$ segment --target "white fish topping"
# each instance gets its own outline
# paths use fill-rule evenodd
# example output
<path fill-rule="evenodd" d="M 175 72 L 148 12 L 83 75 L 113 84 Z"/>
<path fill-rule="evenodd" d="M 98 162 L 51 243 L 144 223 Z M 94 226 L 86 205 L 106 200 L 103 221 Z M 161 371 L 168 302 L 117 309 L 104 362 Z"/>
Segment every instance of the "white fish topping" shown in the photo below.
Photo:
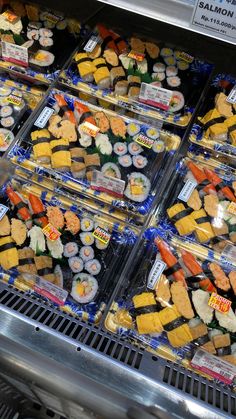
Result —
<path fill-rule="evenodd" d="M 218 311 L 215 311 L 215 314 L 218 321 L 220 325 L 221 326 L 225 328 L 229 331 L 232 332 L 236 332 L 236 317 L 232 309 L 230 308 L 229 312 L 226 314 L 224 314 Z"/>
<path fill-rule="evenodd" d="M 208 307 L 208 303 L 210 295 L 208 292 L 202 290 L 198 290 L 196 291 L 192 291 L 192 300 L 197 313 L 204 323 L 208 324 L 212 321 L 214 309 L 209 306 Z"/>

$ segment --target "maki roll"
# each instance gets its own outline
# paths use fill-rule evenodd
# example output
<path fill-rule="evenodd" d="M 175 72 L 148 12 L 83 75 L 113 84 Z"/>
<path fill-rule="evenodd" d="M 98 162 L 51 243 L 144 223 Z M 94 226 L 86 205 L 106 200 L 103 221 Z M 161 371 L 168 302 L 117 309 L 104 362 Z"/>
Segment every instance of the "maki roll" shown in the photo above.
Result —
<path fill-rule="evenodd" d="M 13 111 L 12 107 L 8 105 L 4 106 L 0 109 L 0 115 L 3 119 L 4 118 L 11 116 L 11 115 Z"/>
<path fill-rule="evenodd" d="M 160 153 L 164 151 L 165 149 L 165 145 L 163 141 L 155 141 L 152 146 L 152 150 L 156 153 Z"/>
<path fill-rule="evenodd" d="M 91 275 L 83 273 L 78 273 L 80 274 L 75 275 L 73 279 L 71 294 L 71 295 L 77 302 L 82 303 L 87 303 L 93 300 L 97 292 L 98 288 L 98 284 L 96 279 Z"/>
<path fill-rule="evenodd" d="M 27 32 L 27 37 L 30 41 L 31 40 L 37 41 L 39 38 L 39 33 L 38 29 L 28 29 Z"/>
<path fill-rule="evenodd" d="M 78 245 L 74 242 L 69 242 L 64 245 L 64 251 L 63 253 L 65 257 L 69 258 L 76 255 L 78 252 Z"/>
<path fill-rule="evenodd" d="M 69 148 L 69 141 L 64 138 L 60 138 L 62 139 L 53 140 L 50 142 L 51 152 L 52 153 L 51 158 L 51 162 L 52 168 L 57 169 L 64 171 L 68 171 L 71 166 L 71 156 Z"/>
<path fill-rule="evenodd" d="M 60 21 L 56 24 L 56 29 L 59 30 L 65 30 L 67 26 L 67 22 L 66 19 L 64 19 Z"/>
<path fill-rule="evenodd" d="M 183 61 L 178 61 L 177 64 L 178 69 L 181 71 L 185 71 L 189 69 L 189 64 L 187 62 Z"/>
<path fill-rule="evenodd" d="M 15 122 L 14 118 L 11 116 L 5 118 L 1 118 L 0 122 L 1 124 L 4 128 L 8 128 L 13 126 Z"/>
<path fill-rule="evenodd" d="M 89 232 L 84 232 L 80 234 L 80 238 L 82 243 L 84 244 L 82 245 L 86 245 L 89 246 L 93 244 L 95 239 L 94 238 L 93 234 Z"/>
<path fill-rule="evenodd" d="M 86 176 L 89 182 L 90 181 L 92 180 L 92 175 L 94 170 L 99 170 L 100 166 L 100 157 L 98 153 L 94 153 L 96 154 L 89 154 L 85 155 L 84 160 L 86 168 Z"/>
<path fill-rule="evenodd" d="M 173 77 L 177 75 L 178 71 L 177 67 L 173 66 L 167 66 L 166 71 L 167 78 L 168 77 Z"/>
<path fill-rule="evenodd" d="M 81 230 L 85 232 L 92 231 L 94 227 L 94 225 L 93 220 L 87 217 L 83 218 L 82 217 L 81 224 Z"/>
<path fill-rule="evenodd" d="M 161 49 L 160 54 L 163 58 L 172 56 L 173 54 L 173 50 L 171 48 L 167 48 L 165 47 Z"/>
<path fill-rule="evenodd" d="M 101 241 L 97 239 L 95 239 L 95 244 L 97 249 L 102 250 L 104 250 L 108 247 L 109 243 L 104 243 Z"/>
<path fill-rule="evenodd" d="M 73 271 L 71 272 L 77 273 L 82 272 L 84 265 L 83 260 L 80 258 L 76 256 L 72 256 L 74 257 L 70 257 L 68 261 L 70 269 Z"/>
<path fill-rule="evenodd" d="M 94 77 L 94 79 L 98 87 L 102 89 L 106 89 L 110 87 L 110 73 L 107 66 L 106 62 L 104 58 L 98 58 L 93 61 L 93 63 L 96 69 L 93 75 Z"/>
<path fill-rule="evenodd" d="M 85 270 L 89 272 L 92 275 L 97 275 L 99 274 L 101 270 L 101 266 L 100 262 L 96 259 L 92 259 L 85 263 Z"/>
<path fill-rule="evenodd" d="M 132 172 L 128 177 L 128 183 L 124 193 L 126 197 L 136 202 L 142 202 L 147 198 L 150 191 L 151 185 L 149 180 L 146 176 L 141 173 L 137 172 Z"/>
<path fill-rule="evenodd" d="M 110 163 L 106 163 L 103 165 L 101 170 L 104 175 L 110 177 L 114 178 L 121 179 L 121 174 L 119 169 L 117 165 L 113 163 L 109 162 Z"/>
<path fill-rule="evenodd" d="M 119 164 L 123 167 L 130 167 L 132 164 L 132 159 L 130 155 L 128 154 L 121 156 L 118 158 Z"/>
<path fill-rule="evenodd" d="M 141 169 L 142 169 L 146 166 L 148 161 L 147 162 L 147 158 L 141 155 L 136 155 L 138 156 L 133 156 L 132 158 L 133 164 L 136 168 Z"/>
<path fill-rule="evenodd" d="M 183 108 L 183 107 L 185 103 L 184 97 L 182 93 L 174 90 L 172 94 L 172 96 L 170 104 L 170 110 L 173 110 L 171 111 L 176 112 Z"/>
<path fill-rule="evenodd" d="M 47 28 L 41 28 L 40 27 L 39 32 L 40 37 L 44 37 L 49 38 L 53 37 L 53 33 L 52 30 L 51 30 Z"/>
<path fill-rule="evenodd" d="M 177 76 L 173 76 L 171 77 L 167 77 L 167 84 L 171 87 L 179 87 L 181 83 L 181 81 L 179 77 Z"/>
<path fill-rule="evenodd" d="M 175 56 L 170 56 L 165 58 L 164 57 L 165 64 L 168 66 L 174 66 L 176 65 L 176 61 L 174 57 Z"/>
<path fill-rule="evenodd" d="M 135 142 L 131 142 L 128 146 L 128 150 L 130 154 L 134 156 L 140 154 L 143 150 L 143 149 L 139 144 Z"/>
<path fill-rule="evenodd" d="M 128 124 L 127 128 L 127 132 L 130 136 L 134 136 L 137 135 L 140 131 L 140 126 L 137 124 L 133 122 L 132 122 Z"/>
<path fill-rule="evenodd" d="M 94 73 L 96 70 L 96 68 L 92 60 L 88 55 L 87 53 L 78 53 L 77 55 L 76 53 L 75 59 L 80 76 L 84 82 L 92 82 L 94 79 Z"/>
<path fill-rule="evenodd" d="M 116 67 L 111 69 L 110 73 L 111 81 L 112 86 L 115 93 L 115 94 L 120 95 L 127 95 L 128 83 L 126 79 L 126 75 L 124 70 L 123 67 L 119 66 L 121 67 Z"/>
<path fill-rule="evenodd" d="M 6 151 L 7 149 L 14 139 L 15 138 L 13 133 L 9 130 L 4 128 L 0 128 L 0 151 Z"/>
<path fill-rule="evenodd" d="M 81 259 L 86 262 L 94 258 L 94 251 L 92 247 L 90 246 L 84 246 L 82 247 L 81 248 L 79 254 Z"/>
<path fill-rule="evenodd" d="M 29 58 L 29 63 L 33 64 L 40 67 L 48 67 L 54 63 L 55 57 L 52 53 L 43 49 L 40 49 L 36 52 L 37 53 Z"/>
<path fill-rule="evenodd" d="M 165 68 L 166 68 L 165 64 L 161 63 L 157 63 L 155 64 L 154 64 L 153 68 L 153 72 L 156 73 L 161 73 L 165 72 Z"/>
<path fill-rule="evenodd" d="M 72 163 L 71 166 L 71 171 L 72 173 L 75 178 L 82 178 L 84 177 L 86 172 L 86 168 L 85 164 L 84 159 L 86 155 L 86 151 L 82 148 L 76 147 L 70 149 Z"/>
<path fill-rule="evenodd" d="M 118 156 L 122 156 L 127 153 L 127 147 L 126 143 L 118 142 L 114 144 L 114 153 L 118 155 Z"/>
<path fill-rule="evenodd" d="M 146 134 L 150 139 L 157 140 L 155 139 L 159 138 L 159 131 L 157 129 L 153 127 L 154 128 L 148 128 L 146 132 Z"/>
<path fill-rule="evenodd" d="M 46 164 L 50 163 L 51 157 L 52 151 L 51 153 L 50 143 L 50 139 L 51 135 L 47 129 L 41 129 L 43 130 L 38 130 L 31 132 L 31 138 L 33 147 L 33 151 L 35 159 L 40 163 L 44 163 Z"/>
<path fill-rule="evenodd" d="M 44 37 L 40 37 L 39 39 L 39 43 L 44 49 L 48 49 L 52 47 L 53 45 L 53 40 L 52 38 Z"/>

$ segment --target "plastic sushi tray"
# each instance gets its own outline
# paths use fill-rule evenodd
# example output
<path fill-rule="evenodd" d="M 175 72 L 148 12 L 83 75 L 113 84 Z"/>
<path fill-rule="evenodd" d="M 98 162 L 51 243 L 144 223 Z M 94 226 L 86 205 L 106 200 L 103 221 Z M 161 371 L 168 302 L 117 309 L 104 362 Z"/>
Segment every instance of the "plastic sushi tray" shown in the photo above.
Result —
<path fill-rule="evenodd" d="M 158 228 L 151 227 L 145 231 L 139 243 L 135 258 L 123 274 L 125 281 L 121 282 L 115 291 L 114 301 L 109 309 L 105 322 L 105 326 L 110 332 L 118 334 L 124 338 L 145 346 L 158 355 L 168 359 L 176 361 L 192 369 L 196 369 L 201 373 L 230 385 L 235 385 L 236 363 L 236 317 L 234 313 L 236 304 L 235 293 L 236 265 L 229 263 L 220 263 L 218 254 L 212 253 L 210 258 L 207 251 L 203 246 L 194 244 L 184 239 L 179 239 L 171 233 Z"/>
<path fill-rule="evenodd" d="M 172 160 L 180 142 L 180 137 L 164 129 L 160 130 L 132 119 L 118 115 L 112 111 L 102 109 L 57 90 L 52 90 L 33 121 L 26 129 L 9 153 L 12 162 L 38 174 L 56 179 L 63 187 L 91 198 L 96 201 L 110 206 L 125 213 L 130 217 L 137 216 L 143 222 L 150 213 L 155 199 L 156 190 L 166 169 Z"/>
<path fill-rule="evenodd" d="M 175 174 L 170 185 L 167 198 L 161 207 L 158 215 L 160 224 L 166 229 L 170 229 L 173 233 L 205 246 L 209 249 L 209 255 L 213 249 L 220 254 L 222 259 L 226 258 L 234 260 L 236 247 L 235 242 L 236 220 L 235 216 L 236 200 L 235 194 L 236 178 L 235 170 L 211 158 L 207 155 L 200 155 L 195 156 L 189 152 L 189 157 L 186 157 L 176 164 Z"/>
<path fill-rule="evenodd" d="M 236 77 L 225 74 L 218 74 L 212 81 L 206 97 L 199 111 L 189 137 L 189 141 L 218 153 L 235 159 L 236 155 Z"/>
<path fill-rule="evenodd" d="M 36 4 L 16 2 L 4 2 L 0 15 L 1 53 L 0 66 L 21 74 L 21 76 L 36 81 L 48 83 L 54 80 L 76 47 L 81 28 L 79 22 L 74 19 L 67 19 L 62 13 L 43 8 Z"/>
<path fill-rule="evenodd" d="M 119 30 L 115 31 L 98 23 L 93 33 L 89 35 L 86 41 L 82 41 L 68 68 L 63 70 L 59 77 L 60 82 L 77 90 L 83 91 L 140 114 L 183 127 L 187 126 L 209 77 L 212 70 L 212 65 L 196 58 L 176 48 L 170 47 L 162 43 L 151 40 L 146 37 L 130 33 L 122 34 Z"/>
<path fill-rule="evenodd" d="M 84 320 L 95 323 L 99 322 L 116 283 L 119 279 L 120 273 L 137 238 L 137 231 L 121 223 L 117 223 L 112 217 L 105 217 L 96 212 L 89 211 L 81 205 L 77 205 L 68 198 L 41 188 L 36 184 L 16 175 L 10 182 L 6 182 L 1 189 L 0 202 L 0 274 L 1 280 L 10 284 L 21 290 L 36 294 L 50 303 L 58 306 L 64 311 Z"/>
<path fill-rule="evenodd" d="M 14 140 L 16 135 L 23 124 L 29 116 L 31 112 L 37 105 L 42 98 L 28 91 L 24 90 L 19 86 L 15 87 L 7 83 L 7 81 L 0 77 L 0 156 L 2 156 L 7 150 Z"/>

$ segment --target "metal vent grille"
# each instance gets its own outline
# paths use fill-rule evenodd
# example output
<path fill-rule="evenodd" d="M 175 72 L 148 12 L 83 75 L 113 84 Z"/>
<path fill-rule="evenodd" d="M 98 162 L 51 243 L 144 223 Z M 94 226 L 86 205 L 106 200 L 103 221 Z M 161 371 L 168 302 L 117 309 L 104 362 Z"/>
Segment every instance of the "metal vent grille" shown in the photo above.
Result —
<path fill-rule="evenodd" d="M 192 373 L 183 368 L 182 368 L 175 364 L 168 362 L 169 365 L 165 366 L 163 378 L 163 381 L 169 385 L 188 394 L 221 410 L 233 416 L 236 416 L 236 397 L 226 386 L 214 383 L 193 372 Z"/>
<path fill-rule="evenodd" d="M 133 368 L 139 369 L 143 354 L 143 350 L 132 346 L 122 341 L 117 340 L 109 334 L 100 330 L 100 328 L 93 325 L 89 325 L 78 320 L 73 317 L 62 312 L 54 306 L 36 297 L 17 290 L 11 287 L 6 287 L 0 294 L 0 304 L 13 310 L 28 318 L 37 322 L 36 330 L 40 328 L 40 324 L 46 326 L 67 337 L 90 347 L 101 353 L 121 362 Z M 77 350 L 81 349 L 78 345 Z"/>

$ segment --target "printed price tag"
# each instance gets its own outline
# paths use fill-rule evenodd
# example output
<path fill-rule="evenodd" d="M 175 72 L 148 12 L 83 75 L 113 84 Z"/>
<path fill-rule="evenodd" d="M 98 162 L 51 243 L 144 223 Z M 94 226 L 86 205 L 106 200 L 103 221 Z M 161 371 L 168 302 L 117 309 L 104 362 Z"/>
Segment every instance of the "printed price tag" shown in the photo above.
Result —
<path fill-rule="evenodd" d="M 236 367 L 229 363 L 201 349 L 198 349 L 195 354 L 191 362 L 190 362 L 192 367 L 207 374 L 213 378 L 217 379 L 227 384 L 232 384 L 235 378 L 236 374 Z"/>
<path fill-rule="evenodd" d="M 90 39 L 88 41 L 84 47 L 84 51 L 88 52 L 92 52 L 96 46 L 100 41 L 100 37 L 95 35 L 92 35 Z"/>
<path fill-rule="evenodd" d="M 13 23 L 17 22 L 20 18 L 20 17 L 16 15 L 16 14 L 9 10 L 6 11 L 1 15 L 4 16 L 5 19 L 11 23 Z"/>
<path fill-rule="evenodd" d="M 209 0 L 205 1 L 197 0 L 195 4 L 194 10 L 191 23 L 196 26 L 204 28 L 208 31 L 216 32 L 224 37 L 234 39 L 236 38 L 236 4 L 235 0 Z"/>
<path fill-rule="evenodd" d="M 68 295 L 68 292 L 52 283 L 47 281 L 42 278 L 37 276 L 36 279 L 34 287 L 33 286 L 34 291 L 43 296 L 49 299 L 55 303 L 59 305 L 64 305 L 65 302 Z"/>
<path fill-rule="evenodd" d="M 85 122 L 80 126 L 83 132 L 93 137 L 95 137 L 99 131 L 99 128 L 91 123 L 86 121 L 87 122 Z"/>
<path fill-rule="evenodd" d="M 55 24 L 62 20 L 63 18 L 54 14 L 50 13 L 48 13 L 44 16 L 45 20 L 46 20 L 51 22 Z"/>
<path fill-rule="evenodd" d="M 145 83 L 141 83 L 141 87 L 139 96 L 139 100 L 143 103 L 156 107 L 158 107 L 164 110 L 168 110 L 172 96 L 173 92 L 167 89 L 162 88 L 157 86 Z"/>
<path fill-rule="evenodd" d="M 138 52 L 134 52 L 136 51 L 131 50 L 128 55 L 128 57 L 136 60 L 137 61 L 142 62 L 144 60 L 145 56 L 146 55 Z"/>
<path fill-rule="evenodd" d="M 156 259 L 149 274 L 147 284 L 147 288 L 151 289 L 155 289 L 158 281 L 160 279 L 161 275 L 165 269 L 167 265 L 162 261 L 158 259 Z"/>
<path fill-rule="evenodd" d="M 194 57 L 189 54 L 182 51 L 179 54 L 179 58 L 184 61 L 188 63 L 192 63 L 194 61 Z"/>
<path fill-rule="evenodd" d="M 231 301 L 213 292 L 211 295 L 209 300 L 208 303 L 209 306 L 218 311 L 225 314 L 228 313 L 231 307 Z"/>
<path fill-rule="evenodd" d="M 135 142 L 136 142 L 141 145 L 145 147 L 150 149 L 152 146 L 154 142 L 155 141 L 151 139 L 142 134 L 138 134 L 135 138 Z"/>
<path fill-rule="evenodd" d="M 22 103 L 22 98 L 18 96 L 12 94 L 8 96 L 7 99 L 8 102 L 14 104 L 12 105 L 20 106 Z"/>
<path fill-rule="evenodd" d="M 52 224 L 48 223 L 42 230 L 44 234 L 48 239 L 52 241 L 56 241 L 60 236 L 61 234 Z"/>
<path fill-rule="evenodd" d="M 27 67 L 28 65 L 28 48 L 14 44 L 4 41 L 2 41 L 2 58 L 5 60 L 21 66 Z"/>
<path fill-rule="evenodd" d="M 230 214 L 236 215 L 236 204 L 235 202 L 231 202 L 228 207 L 227 210 Z"/>
<path fill-rule="evenodd" d="M 9 209 L 8 207 L 2 204 L 0 204 L 0 221 L 1 221 Z"/>
<path fill-rule="evenodd" d="M 235 85 L 230 92 L 226 100 L 227 100 L 227 102 L 234 104 L 236 103 L 236 85 Z"/>
<path fill-rule="evenodd" d="M 118 179 L 106 176 L 101 172 L 94 169 L 91 184 L 91 188 L 95 190 L 100 190 L 98 191 L 106 192 L 112 195 L 119 197 L 123 197 L 123 195 L 125 187 L 125 181 Z"/>
<path fill-rule="evenodd" d="M 189 199 L 192 193 L 196 187 L 197 186 L 197 182 L 193 180 L 188 179 L 185 184 L 178 196 L 178 200 L 179 199 L 182 201 L 187 202 Z"/>
<path fill-rule="evenodd" d="M 35 126 L 40 128 L 44 128 L 49 119 L 52 115 L 54 112 L 54 110 L 53 109 L 46 106 L 40 114 L 36 120 L 34 124 Z"/>
<path fill-rule="evenodd" d="M 98 227 L 94 230 L 93 235 L 94 237 L 102 242 L 102 243 L 107 244 L 109 243 L 111 236 L 111 234 L 107 232 L 107 231 L 100 227 Z"/>

